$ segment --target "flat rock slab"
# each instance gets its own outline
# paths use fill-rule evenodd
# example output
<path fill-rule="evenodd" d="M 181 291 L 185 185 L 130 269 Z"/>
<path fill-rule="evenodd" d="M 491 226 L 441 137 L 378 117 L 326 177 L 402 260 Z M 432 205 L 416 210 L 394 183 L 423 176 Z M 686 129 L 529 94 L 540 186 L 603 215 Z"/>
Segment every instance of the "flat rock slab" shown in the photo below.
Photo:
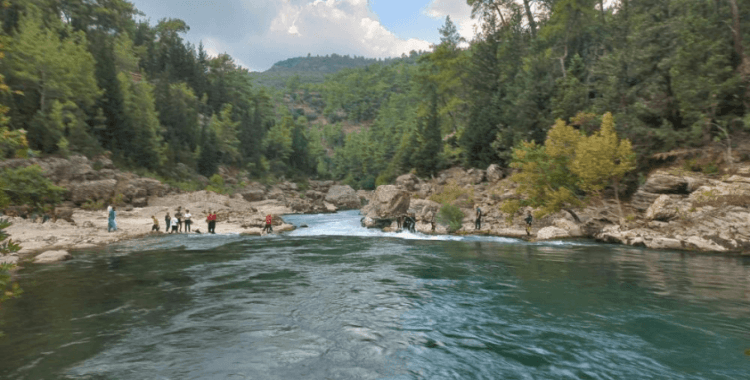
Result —
<path fill-rule="evenodd" d="M 53 263 L 72 259 L 72 255 L 70 255 L 67 251 L 61 250 L 56 251 L 47 251 L 35 257 L 34 262 L 37 263 Z"/>
<path fill-rule="evenodd" d="M 14 265 L 18 263 L 19 259 L 19 257 L 14 255 L 9 255 L 7 256 L 0 256 L 0 264 L 10 264 Z"/>

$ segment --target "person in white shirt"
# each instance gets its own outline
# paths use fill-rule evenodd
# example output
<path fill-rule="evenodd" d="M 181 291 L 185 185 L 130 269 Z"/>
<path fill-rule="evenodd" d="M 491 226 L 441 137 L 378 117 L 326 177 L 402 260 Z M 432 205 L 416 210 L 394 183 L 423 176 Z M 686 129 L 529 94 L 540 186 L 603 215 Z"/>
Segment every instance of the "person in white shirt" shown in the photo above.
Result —
<path fill-rule="evenodd" d="M 191 232 L 191 216 L 192 216 L 189 211 L 190 210 L 186 210 L 184 215 L 183 213 L 183 215 L 185 226 L 185 232 Z"/>
<path fill-rule="evenodd" d="M 178 223 L 178 219 L 175 217 L 173 217 L 170 224 L 172 229 L 170 233 L 178 233 L 178 227 L 179 227 Z"/>

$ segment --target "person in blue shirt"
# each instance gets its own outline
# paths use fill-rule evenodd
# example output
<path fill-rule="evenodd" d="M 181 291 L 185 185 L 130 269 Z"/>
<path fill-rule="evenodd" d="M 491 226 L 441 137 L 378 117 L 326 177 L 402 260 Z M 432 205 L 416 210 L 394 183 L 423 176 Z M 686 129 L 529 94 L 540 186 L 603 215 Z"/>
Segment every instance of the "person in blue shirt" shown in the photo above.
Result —
<path fill-rule="evenodd" d="M 109 209 L 108 224 L 108 232 L 117 231 L 117 227 L 115 217 L 116 219 L 116 214 L 114 205 Z"/>

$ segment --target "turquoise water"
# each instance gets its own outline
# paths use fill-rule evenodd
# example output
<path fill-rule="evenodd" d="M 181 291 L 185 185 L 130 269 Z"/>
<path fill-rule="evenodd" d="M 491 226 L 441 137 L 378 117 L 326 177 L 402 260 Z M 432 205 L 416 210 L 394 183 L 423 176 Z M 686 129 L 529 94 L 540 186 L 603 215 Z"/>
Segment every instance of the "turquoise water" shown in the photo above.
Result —
<path fill-rule="evenodd" d="M 394 234 L 361 229 L 356 211 L 329 215 L 287 216 L 287 222 L 310 225 L 288 234 L 257 237 L 223 235 L 161 236 L 121 244 L 104 250 L 77 252 L 73 261 L 47 266 L 28 265 L 18 278 L 25 291 L 22 298 L 5 303 L 0 313 L 6 337 L 0 339 L 0 379 L 748 379 L 750 360 L 743 352 L 750 347 L 750 261 L 746 258 L 659 251 L 581 242 L 526 243 L 515 239 Z"/>

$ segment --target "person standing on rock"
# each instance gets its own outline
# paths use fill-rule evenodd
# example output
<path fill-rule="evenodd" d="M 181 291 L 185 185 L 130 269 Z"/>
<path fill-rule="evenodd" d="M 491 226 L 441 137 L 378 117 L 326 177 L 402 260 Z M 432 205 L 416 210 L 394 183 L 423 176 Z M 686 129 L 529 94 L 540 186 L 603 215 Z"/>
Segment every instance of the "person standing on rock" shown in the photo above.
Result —
<path fill-rule="evenodd" d="M 171 224 L 171 232 L 169 233 L 176 233 L 180 232 L 178 230 L 179 224 L 176 215 L 172 217 Z"/>
<path fill-rule="evenodd" d="M 263 232 L 271 233 L 273 232 L 272 225 L 272 216 L 269 214 L 268 214 L 265 219 L 265 226 L 262 231 Z"/>
<path fill-rule="evenodd" d="M 109 210 L 108 223 L 108 232 L 117 231 L 117 227 L 115 217 L 116 219 L 116 213 L 115 208 L 114 206 L 110 206 Z"/>
<path fill-rule="evenodd" d="M 532 225 L 533 219 L 531 212 L 532 211 L 527 211 L 527 214 L 525 219 L 526 225 L 527 223 L 526 230 L 527 236 L 530 236 L 531 229 Z"/>
<path fill-rule="evenodd" d="M 152 232 L 154 231 L 158 232 L 160 228 L 159 225 L 158 219 L 153 215 L 152 216 L 153 224 L 152 228 Z"/>
<path fill-rule="evenodd" d="M 169 233 L 170 231 L 170 226 L 171 218 L 169 213 L 167 211 L 165 218 L 165 232 Z"/>
<path fill-rule="evenodd" d="M 478 206 L 476 209 L 475 229 L 476 230 L 480 230 L 481 228 L 481 221 L 482 213 L 480 208 Z"/>
<path fill-rule="evenodd" d="M 184 219 L 185 227 L 185 232 L 191 232 L 191 219 L 192 215 L 190 214 L 189 210 L 186 210 L 186 213 L 183 215 Z"/>

